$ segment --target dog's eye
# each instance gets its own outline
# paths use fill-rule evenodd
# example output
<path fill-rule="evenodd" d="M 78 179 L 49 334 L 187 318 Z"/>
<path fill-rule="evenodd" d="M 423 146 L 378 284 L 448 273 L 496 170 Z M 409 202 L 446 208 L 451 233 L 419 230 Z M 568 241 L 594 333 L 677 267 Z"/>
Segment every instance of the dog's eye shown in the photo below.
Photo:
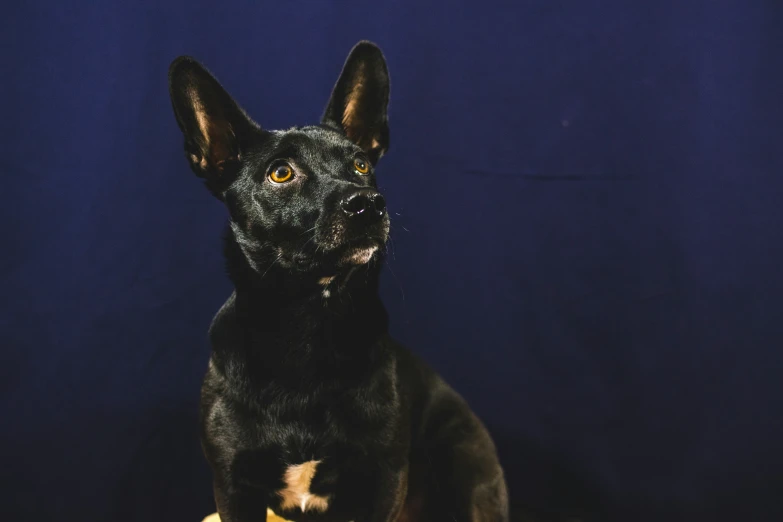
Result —
<path fill-rule="evenodd" d="M 354 161 L 354 166 L 357 173 L 364 175 L 369 172 L 369 164 L 364 160 L 360 158 L 356 158 Z"/>
<path fill-rule="evenodd" d="M 272 170 L 269 175 L 270 180 L 276 183 L 284 183 L 290 180 L 293 176 L 293 172 L 290 166 L 286 165 L 279 165 Z"/>

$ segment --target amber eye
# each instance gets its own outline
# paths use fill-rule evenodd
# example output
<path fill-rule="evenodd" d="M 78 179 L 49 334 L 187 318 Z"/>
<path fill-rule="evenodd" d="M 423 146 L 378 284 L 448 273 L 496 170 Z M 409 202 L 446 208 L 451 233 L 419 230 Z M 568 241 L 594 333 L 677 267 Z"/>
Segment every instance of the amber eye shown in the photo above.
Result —
<path fill-rule="evenodd" d="M 360 158 L 356 158 L 354 161 L 354 166 L 357 173 L 364 175 L 369 172 L 369 163 L 364 160 Z"/>
<path fill-rule="evenodd" d="M 290 166 L 286 165 L 279 165 L 272 170 L 269 175 L 270 180 L 276 183 L 284 183 L 290 180 L 293 176 L 293 172 Z"/>

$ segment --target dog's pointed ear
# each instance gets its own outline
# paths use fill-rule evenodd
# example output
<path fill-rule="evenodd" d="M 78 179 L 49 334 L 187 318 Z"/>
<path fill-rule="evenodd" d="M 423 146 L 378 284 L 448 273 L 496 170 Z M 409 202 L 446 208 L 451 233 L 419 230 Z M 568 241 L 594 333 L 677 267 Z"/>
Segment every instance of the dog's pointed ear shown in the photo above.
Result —
<path fill-rule="evenodd" d="M 237 170 L 244 147 L 250 138 L 262 130 L 253 122 L 207 69 L 191 57 L 181 56 L 173 61 L 169 68 L 169 91 L 177 122 L 184 135 L 186 156 L 194 172 L 199 176 L 206 179 L 208 184 L 214 186 L 221 184 Z"/>
<path fill-rule="evenodd" d="M 335 85 L 330 99 L 322 119 L 321 123 L 342 131 L 352 141 L 365 150 L 372 162 L 376 163 L 389 148 L 389 133 L 387 111 L 389 99 L 389 75 L 383 54 L 375 44 L 363 40 L 352 49 L 345 63 L 341 74 Z"/>

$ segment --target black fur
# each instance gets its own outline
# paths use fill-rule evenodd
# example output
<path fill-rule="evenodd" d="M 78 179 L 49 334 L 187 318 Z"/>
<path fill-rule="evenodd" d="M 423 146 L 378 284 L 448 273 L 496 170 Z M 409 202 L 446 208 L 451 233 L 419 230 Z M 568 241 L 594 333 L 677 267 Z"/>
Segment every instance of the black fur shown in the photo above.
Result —
<path fill-rule="evenodd" d="M 236 289 L 215 317 L 209 332 L 214 351 L 202 389 L 202 446 L 214 473 L 214 495 L 223 522 L 265 521 L 267 508 L 292 521 L 384 522 L 400 520 L 504 522 L 508 517 L 506 486 L 491 438 L 464 401 L 427 366 L 388 336 L 387 314 L 378 295 L 379 272 L 390 221 L 375 181 L 374 166 L 389 147 L 388 117 L 389 81 L 385 61 L 377 46 L 362 41 L 351 51 L 319 125 L 269 132 L 254 123 L 208 71 L 190 57 L 177 58 L 169 68 L 170 92 L 177 121 L 185 136 L 186 157 L 195 173 L 204 179 L 211 192 L 228 206 L 231 220 L 225 247 L 228 270 Z M 284 477 L 289 466 L 319 460 L 308 493 L 328 500 L 319 508 L 284 507 L 281 491 L 288 487 Z M 288 182 L 274 183 L 269 172 L 286 174 L 289 167 L 293 175 Z"/>

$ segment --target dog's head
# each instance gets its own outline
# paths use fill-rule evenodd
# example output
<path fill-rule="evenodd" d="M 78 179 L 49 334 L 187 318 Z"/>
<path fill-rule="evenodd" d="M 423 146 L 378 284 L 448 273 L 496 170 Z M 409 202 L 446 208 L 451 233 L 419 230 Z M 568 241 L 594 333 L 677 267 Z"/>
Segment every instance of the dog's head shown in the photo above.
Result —
<path fill-rule="evenodd" d="M 251 266 L 258 271 L 264 271 L 274 264 L 295 270 L 316 272 L 327 277 L 340 269 L 369 263 L 378 256 L 388 238 L 389 220 L 384 199 L 377 189 L 374 167 L 389 147 L 387 111 L 389 92 L 388 72 L 382 53 L 373 43 L 361 42 L 353 48 L 335 85 L 320 125 L 277 131 L 264 130 L 252 120 L 208 71 L 191 57 L 180 57 L 173 62 L 169 71 L 170 94 L 177 122 L 185 137 L 185 152 L 192 169 L 228 207 L 233 235 Z"/>

